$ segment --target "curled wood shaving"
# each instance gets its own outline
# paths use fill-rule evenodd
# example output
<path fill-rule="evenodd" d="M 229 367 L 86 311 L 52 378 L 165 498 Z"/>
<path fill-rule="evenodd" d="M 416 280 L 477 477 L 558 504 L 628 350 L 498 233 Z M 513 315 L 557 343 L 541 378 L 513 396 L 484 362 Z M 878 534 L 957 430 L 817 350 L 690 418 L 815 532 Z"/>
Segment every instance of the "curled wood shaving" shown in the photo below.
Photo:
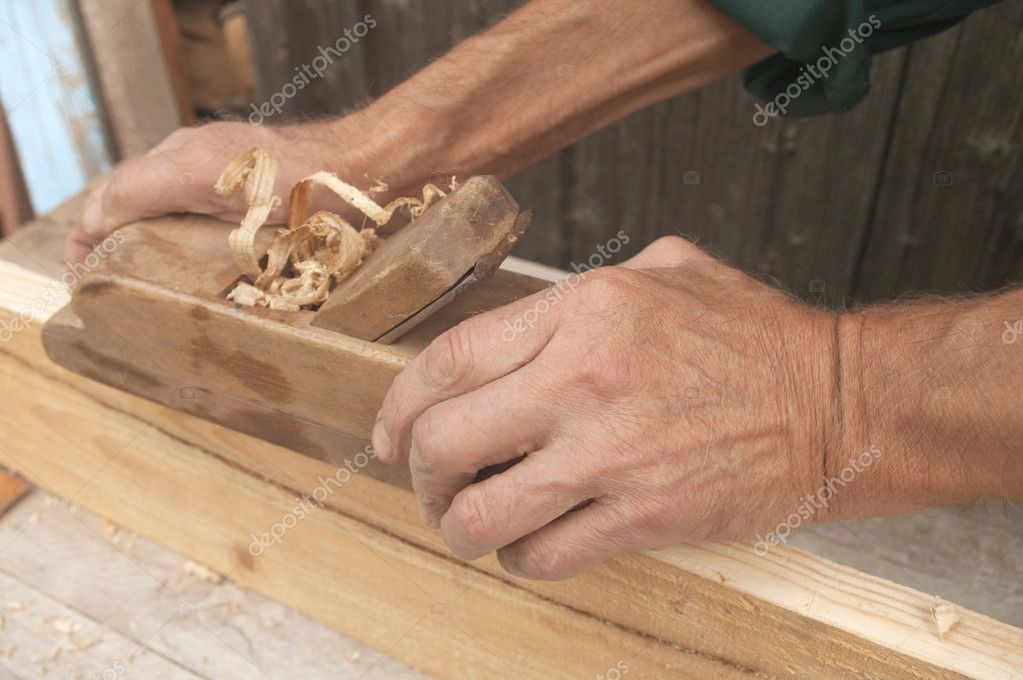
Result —
<path fill-rule="evenodd" d="M 253 148 L 238 157 L 225 169 L 215 185 L 214 190 L 220 196 L 232 195 L 239 187 L 243 188 L 248 209 L 238 228 L 234 229 L 229 236 L 230 249 L 235 262 L 246 275 L 254 277 L 261 273 L 261 268 L 252 246 L 257 231 L 267 220 L 272 210 L 281 200 L 272 194 L 277 168 L 277 162 L 263 151 Z"/>
<path fill-rule="evenodd" d="M 363 192 L 328 172 L 318 172 L 300 181 L 291 191 L 287 228 L 275 231 L 267 248 L 265 269 L 261 264 L 254 246 L 256 231 L 265 224 L 271 212 L 281 201 L 272 194 L 277 168 L 276 161 L 262 150 L 253 148 L 231 162 L 216 183 L 215 192 L 225 197 L 243 188 L 248 209 L 239 226 L 228 237 L 233 260 L 249 280 L 239 282 L 227 297 L 237 304 L 292 311 L 317 305 L 325 301 L 333 285 L 349 277 L 378 244 L 376 229 L 369 227 L 358 230 L 337 214 L 323 211 L 309 215 L 309 192 L 315 185 L 328 189 L 380 227 L 390 222 L 396 212 L 404 208 L 413 221 L 446 193 L 431 183 L 424 186 L 422 199 L 403 196 L 382 207 L 370 196 L 388 191 L 388 186 L 379 180 L 373 187 Z M 457 188 L 457 180 L 451 177 L 450 190 Z"/>

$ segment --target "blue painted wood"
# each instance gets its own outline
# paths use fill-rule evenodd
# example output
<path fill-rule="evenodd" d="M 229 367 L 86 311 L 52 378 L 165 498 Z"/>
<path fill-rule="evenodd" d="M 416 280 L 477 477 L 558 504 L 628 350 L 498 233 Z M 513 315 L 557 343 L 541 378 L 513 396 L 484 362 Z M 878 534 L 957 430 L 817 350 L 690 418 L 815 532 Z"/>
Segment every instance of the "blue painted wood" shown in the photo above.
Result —
<path fill-rule="evenodd" d="M 86 64 L 76 34 L 69 0 L 0 0 L 0 103 L 6 113 L 32 203 L 37 214 L 45 213 L 82 189 L 88 181 L 108 171 L 112 164 L 98 99 L 91 88 Z"/>

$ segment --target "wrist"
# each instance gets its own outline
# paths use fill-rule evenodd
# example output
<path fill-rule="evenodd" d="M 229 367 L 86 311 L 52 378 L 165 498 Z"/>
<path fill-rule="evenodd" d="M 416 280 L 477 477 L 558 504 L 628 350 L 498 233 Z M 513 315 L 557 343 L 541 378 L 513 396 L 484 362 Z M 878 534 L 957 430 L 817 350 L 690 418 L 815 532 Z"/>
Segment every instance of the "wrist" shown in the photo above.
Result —
<path fill-rule="evenodd" d="M 843 433 L 841 447 L 850 455 L 872 451 L 871 462 L 837 492 L 828 518 L 839 519 L 899 514 L 933 507 L 1007 496 L 1002 475 L 1013 453 L 1005 448 L 1005 428 L 996 414 L 998 408 L 989 391 L 998 381 L 996 371 L 986 375 L 978 371 L 978 358 L 968 350 L 986 345 L 983 337 L 989 334 L 971 314 L 981 302 L 880 307 L 841 316 L 839 324 L 839 389 L 836 401 Z M 826 475 L 833 479 L 848 462 L 849 455 L 827 461 Z"/>
<path fill-rule="evenodd" d="M 345 149 L 344 163 L 355 167 L 372 180 L 380 179 L 388 184 L 390 191 L 386 196 L 417 195 L 427 182 L 442 183 L 444 175 L 457 174 L 460 180 L 465 177 L 448 166 L 443 149 L 445 127 L 437 124 L 423 111 L 416 111 L 414 105 L 389 94 L 367 107 L 351 113 L 336 121 L 330 134 L 334 147 Z"/>

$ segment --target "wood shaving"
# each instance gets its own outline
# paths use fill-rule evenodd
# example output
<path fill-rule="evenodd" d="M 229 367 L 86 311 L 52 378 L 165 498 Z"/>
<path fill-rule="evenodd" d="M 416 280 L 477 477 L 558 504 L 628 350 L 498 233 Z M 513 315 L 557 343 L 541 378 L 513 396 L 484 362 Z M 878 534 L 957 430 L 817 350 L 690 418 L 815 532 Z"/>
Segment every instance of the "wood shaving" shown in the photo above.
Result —
<path fill-rule="evenodd" d="M 199 564 L 192 561 L 186 561 L 179 566 L 179 571 L 186 576 L 192 576 L 204 581 L 211 583 L 218 584 L 223 581 L 223 577 L 218 573 Z"/>
<path fill-rule="evenodd" d="M 262 150 L 254 147 L 232 161 L 213 187 L 218 195 L 229 196 L 242 187 L 247 205 L 247 212 L 238 227 L 230 233 L 229 244 L 233 260 L 248 280 L 238 282 L 226 297 L 237 304 L 289 311 L 311 308 L 324 302 L 333 286 L 350 276 L 378 245 L 376 229 L 389 223 L 396 213 L 404 209 L 413 221 L 446 193 L 431 183 L 423 187 L 422 198 L 401 197 L 382 207 L 370 196 L 388 191 L 388 186 L 380 180 L 365 193 L 328 172 L 318 172 L 300 181 L 291 190 L 287 227 L 276 231 L 267 246 L 265 269 L 255 250 L 255 234 L 266 222 L 271 212 L 282 200 L 272 194 L 277 172 L 277 162 Z M 309 193 L 314 186 L 325 187 L 377 225 L 358 230 L 339 215 L 323 210 L 309 216 Z M 457 187 L 457 180 L 452 176 L 449 191 Z"/>
<path fill-rule="evenodd" d="M 54 618 L 51 622 L 55 630 L 61 633 L 68 634 L 74 633 L 77 629 L 77 626 L 72 622 L 68 620 L 60 618 Z"/>
<path fill-rule="evenodd" d="M 931 615 L 936 628 L 939 639 L 943 641 L 945 636 L 959 620 L 958 612 L 954 606 L 948 603 L 940 603 L 931 609 Z"/>

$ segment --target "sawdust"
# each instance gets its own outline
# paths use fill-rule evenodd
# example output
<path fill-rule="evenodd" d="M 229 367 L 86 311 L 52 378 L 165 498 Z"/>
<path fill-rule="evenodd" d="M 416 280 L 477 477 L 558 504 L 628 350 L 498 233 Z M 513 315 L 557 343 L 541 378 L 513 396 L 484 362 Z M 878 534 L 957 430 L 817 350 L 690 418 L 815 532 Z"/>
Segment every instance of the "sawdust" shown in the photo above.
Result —
<path fill-rule="evenodd" d="M 220 584 L 223 580 L 223 576 L 216 572 L 190 560 L 188 560 L 179 565 L 179 571 L 184 575 L 194 577 L 206 582 L 216 584 Z"/>
<path fill-rule="evenodd" d="M 423 188 L 422 199 L 403 196 L 381 207 L 371 196 L 389 190 L 382 181 L 364 192 L 327 172 L 318 172 L 300 181 L 291 191 L 287 227 L 276 231 L 267 247 L 265 268 L 254 246 L 256 233 L 266 222 L 271 212 L 282 200 L 272 194 L 277 172 L 277 161 L 259 148 L 253 148 L 232 161 L 219 178 L 214 188 L 218 195 L 229 196 L 242 187 L 248 210 L 239 226 L 228 236 L 233 261 L 249 280 L 239 282 L 226 297 L 238 304 L 290 311 L 313 307 L 325 301 L 332 287 L 352 274 L 378 245 L 376 228 L 388 224 L 397 212 L 404 210 L 413 221 L 431 205 L 446 193 L 431 183 Z M 326 188 L 363 214 L 377 226 L 358 230 L 338 214 L 322 210 L 309 216 L 309 194 L 314 185 Z M 450 190 L 458 185 L 452 176 Z"/>

